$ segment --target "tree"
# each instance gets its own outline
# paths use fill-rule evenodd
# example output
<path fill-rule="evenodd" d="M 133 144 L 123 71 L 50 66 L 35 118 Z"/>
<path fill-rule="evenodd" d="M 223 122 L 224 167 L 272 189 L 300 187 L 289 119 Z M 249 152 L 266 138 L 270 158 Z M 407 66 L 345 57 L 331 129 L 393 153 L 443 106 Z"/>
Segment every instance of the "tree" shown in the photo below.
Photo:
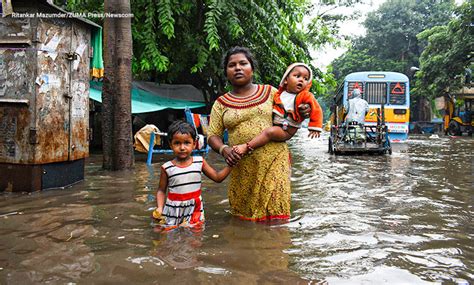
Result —
<path fill-rule="evenodd" d="M 371 70 L 372 71 L 384 71 L 388 70 L 400 72 L 403 68 L 404 63 L 402 62 L 391 59 L 383 60 L 377 57 L 371 56 L 368 53 L 370 52 L 367 49 L 361 50 L 353 48 L 347 52 L 340 57 L 334 60 L 332 65 L 338 68 L 333 71 L 335 77 L 342 80 L 346 75 L 352 72 L 365 71 Z"/>
<path fill-rule="evenodd" d="M 388 59 L 405 63 L 403 69 L 399 72 L 408 73 L 410 66 L 418 66 L 418 59 L 422 49 L 416 36 L 420 32 L 431 27 L 447 23 L 451 17 L 455 1 L 449 0 L 436 1 L 428 0 L 413 1 L 409 0 L 392 0 L 381 5 L 379 9 L 369 14 L 363 25 L 367 28 L 367 36 L 362 40 L 361 45 L 369 48 L 369 54 L 380 59 Z"/>
<path fill-rule="evenodd" d="M 310 7 L 308 1 L 257 1 L 239 0 L 229 1 L 207 0 L 167 0 L 158 2 L 151 0 L 135 0 L 133 4 L 134 19 L 133 23 L 134 47 L 134 73 L 139 77 L 152 81 L 174 83 L 188 83 L 205 90 L 214 98 L 225 89 L 226 81 L 222 75 L 221 58 L 223 53 L 233 45 L 247 46 L 254 52 L 260 64 L 256 76 L 258 81 L 275 84 L 279 82 L 279 76 L 286 66 L 295 61 L 310 61 L 306 34 L 301 23 L 303 17 Z"/>
<path fill-rule="evenodd" d="M 465 69 L 470 67 L 472 63 L 474 47 L 474 35 L 472 21 L 474 17 L 474 5 L 472 1 L 467 1 L 455 10 L 455 16 L 447 25 L 434 27 L 424 31 L 418 35 L 418 40 L 428 42 L 420 58 L 420 70 L 416 75 L 417 79 L 416 90 L 421 96 L 432 99 L 432 98 L 445 95 L 462 87 Z"/>
<path fill-rule="evenodd" d="M 339 41 L 337 34 L 339 24 L 345 17 L 330 12 L 335 8 L 342 5 L 347 6 L 362 0 L 345 0 L 341 1 L 325 0 L 318 1 L 313 5 L 310 0 L 273 1 L 259 0 L 163 0 L 159 1 L 149 0 L 131 0 L 133 14 L 132 27 L 134 53 L 132 66 L 134 78 L 164 83 L 180 83 L 191 84 L 205 91 L 210 97 L 214 98 L 225 89 L 226 81 L 222 74 L 221 59 L 222 55 L 229 47 L 237 45 L 247 46 L 253 51 L 260 63 L 256 76 L 256 81 L 278 85 L 280 75 L 291 62 L 298 61 L 311 63 L 310 48 L 316 49 L 326 45 L 337 45 Z M 98 1 L 85 0 L 70 0 L 65 8 L 79 12 L 100 12 L 104 9 Z M 314 74 L 318 76 L 313 85 L 315 90 L 324 92 L 327 85 L 332 84 L 331 77 L 312 66 Z M 316 10 L 314 18 L 303 22 L 303 17 L 308 17 Z"/>
<path fill-rule="evenodd" d="M 417 34 L 426 29 L 439 25 L 444 25 L 451 19 L 454 6 L 454 0 L 442 0 L 438 1 L 426 0 L 389 0 L 381 5 L 376 11 L 369 13 L 364 23 L 367 33 L 364 37 L 354 40 L 351 48 L 344 54 L 332 62 L 333 72 L 338 81 L 342 81 L 344 76 L 351 72 L 372 70 L 373 71 L 392 71 L 404 73 L 411 78 L 410 67 L 419 65 L 419 57 L 423 49 L 423 44 L 417 39 Z M 429 120 L 429 110 L 424 110 L 425 106 L 429 107 L 424 98 L 419 96 L 416 91 L 412 93 L 412 109 L 411 114 L 415 120 Z"/>
<path fill-rule="evenodd" d="M 132 129 L 131 114 L 131 85 L 132 79 L 131 75 L 132 45 L 131 22 L 130 18 L 122 18 L 106 17 L 104 20 L 104 67 L 105 71 L 102 94 L 102 126 L 103 148 L 103 168 L 113 170 L 130 169 L 133 165 Z M 130 14 L 130 2 L 126 0 L 117 1 L 107 0 L 104 2 L 105 12 L 112 14 Z"/>
<path fill-rule="evenodd" d="M 260 64 L 256 76 L 258 81 L 276 84 L 280 81 L 279 75 L 289 64 L 295 61 L 311 62 L 308 46 L 329 41 L 334 33 L 332 29 L 325 29 L 325 33 L 318 33 L 315 28 L 323 26 L 326 18 L 307 29 L 302 25 L 303 18 L 312 8 L 308 0 L 279 1 L 217 0 L 131 0 L 133 14 L 132 29 L 134 44 L 134 54 L 132 67 L 135 78 L 164 83 L 182 83 L 191 84 L 205 91 L 214 98 L 225 89 L 226 81 L 222 75 L 221 60 L 222 54 L 229 48 L 236 45 L 247 46 L 253 51 Z M 85 12 L 91 9 L 101 11 L 102 7 L 96 1 L 86 0 L 69 1 L 67 8 L 74 11 Z M 318 34 L 323 35 L 317 39 Z"/>
<path fill-rule="evenodd" d="M 363 24 L 367 32 L 365 36 L 359 39 L 355 39 L 351 48 L 344 54 L 333 62 L 333 67 L 337 78 L 340 79 L 348 73 L 357 71 L 372 70 L 376 71 L 387 70 L 401 72 L 409 75 L 409 68 L 412 66 L 419 66 L 418 59 L 421 53 L 422 48 L 416 36 L 422 31 L 433 26 L 446 24 L 452 16 L 452 10 L 455 3 L 451 0 L 443 0 L 439 1 L 423 0 L 416 1 L 406 0 L 391 0 L 382 4 L 376 11 L 369 13 Z M 363 61 L 359 64 L 356 64 L 360 59 Z"/>

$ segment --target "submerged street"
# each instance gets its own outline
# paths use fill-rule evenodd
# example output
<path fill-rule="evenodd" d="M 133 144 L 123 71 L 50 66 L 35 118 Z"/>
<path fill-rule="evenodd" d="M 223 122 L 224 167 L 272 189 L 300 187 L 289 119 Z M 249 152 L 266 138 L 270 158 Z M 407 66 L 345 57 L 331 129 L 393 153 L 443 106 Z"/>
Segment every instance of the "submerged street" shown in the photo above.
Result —
<path fill-rule="evenodd" d="M 165 233 L 156 232 L 150 218 L 161 165 L 170 156 L 156 157 L 152 167 L 147 167 L 144 156 L 137 156 L 134 171 L 108 172 L 102 170 L 102 155 L 93 153 L 86 161 L 85 181 L 63 190 L 51 190 L 29 194 L 3 193 L 0 197 L 0 284 L 42 283 L 63 284 L 69 282 L 83 284 L 124 283 L 135 284 L 193 284 L 200 283 L 223 284 L 262 284 L 269 283 L 308 284 L 381 284 L 380 279 L 387 284 L 466 284 L 474 279 L 474 260 L 472 219 L 473 157 L 474 144 L 471 137 L 433 137 L 412 135 L 407 142 L 393 144 L 393 155 L 375 156 L 335 156 L 327 153 L 327 136 L 314 140 L 306 138 L 307 130 L 301 130 L 289 143 L 292 155 L 292 218 L 289 223 L 272 225 L 241 221 L 230 216 L 225 182 L 219 185 L 205 178 L 203 194 L 206 223 L 204 230 L 181 229 Z M 219 169 L 224 165 L 223 159 L 211 152 L 207 160 Z"/>

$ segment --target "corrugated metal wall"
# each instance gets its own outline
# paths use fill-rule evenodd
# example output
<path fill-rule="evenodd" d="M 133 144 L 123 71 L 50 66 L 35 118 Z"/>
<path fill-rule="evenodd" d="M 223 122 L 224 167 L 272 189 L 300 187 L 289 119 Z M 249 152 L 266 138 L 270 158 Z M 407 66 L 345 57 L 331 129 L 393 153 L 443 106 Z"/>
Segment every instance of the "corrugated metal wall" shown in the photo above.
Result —
<path fill-rule="evenodd" d="M 45 170 L 53 163 L 64 162 L 69 164 L 88 156 L 89 96 L 89 84 L 90 40 L 91 26 L 75 19 L 60 18 L 60 19 L 29 17 L 22 18 L 2 17 L 0 21 L 0 177 L 0 188 L 6 187 L 15 191 L 14 180 L 21 179 L 11 169 L 20 169 L 24 166 L 30 170 L 39 165 L 44 165 L 42 173 L 44 181 Z M 46 7 L 46 10 L 52 8 L 40 3 L 17 2 L 24 4 L 13 6 L 16 12 L 29 12 L 34 13 Z M 83 177 L 83 168 L 76 171 L 82 171 L 78 177 Z M 16 178 L 6 177 L 6 175 L 17 176 Z M 35 179 L 39 178 L 35 169 Z M 31 184 L 38 185 L 37 181 Z"/>
<path fill-rule="evenodd" d="M 29 128 L 34 125 L 33 119 L 35 94 L 34 85 L 34 75 L 36 72 L 36 51 L 31 47 L 33 30 L 30 19 L 20 19 L 2 18 L 0 21 L 0 133 L 0 162 L 19 163 L 29 163 L 33 162 L 33 147 L 29 142 Z"/>
<path fill-rule="evenodd" d="M 45 163 L 72 160 L 86 157 L 88 153 L 88 140 L 87 136 L 88 120 L 88 95 L 86 91 L 89 87 L 89 57 L 90 35 L 84 27 L 65 19 L 57 19 L 40 22 L 37 29 L 38 39 L 44 50 L 38 53 L 37 67 L 38 73 L 35 86 L 37 95 L 36 110 L 37 114 L 36 127 L 38 142 L 35 152 L 35 163 Z"/>
<path fill-rule="evenodd" d="M 38 164 L 80 159 L 88 156 L 88 107 L 90 32 L 86 26 L 66 19 L 40 19 L 35 23 L 30 19 L 19 19 L 5 18 L 0 21 L 1 31 L 0 50 L 0 162 Z M 11 35 L 22 35 L 17 37 Z"/>

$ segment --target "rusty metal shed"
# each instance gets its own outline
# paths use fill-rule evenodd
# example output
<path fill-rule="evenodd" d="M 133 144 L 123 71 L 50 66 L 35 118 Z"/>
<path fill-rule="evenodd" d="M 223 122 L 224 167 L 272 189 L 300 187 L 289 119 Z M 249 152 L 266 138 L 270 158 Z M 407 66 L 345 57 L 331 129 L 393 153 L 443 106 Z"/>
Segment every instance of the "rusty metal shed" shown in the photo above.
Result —
<path fill-rule="evenodd" d="M 84 160 L 89 154 L 88 146 L 90 57 L 92 52 L 90 46 L 92 29 L 101 28 L 90 21 L 74 17 L 58 7 L 46 1 L 18 1 L 12 0 L 14 14 L 0 19 L 0 191 L 33 191 L 68 186 L 84 179 Z"/>

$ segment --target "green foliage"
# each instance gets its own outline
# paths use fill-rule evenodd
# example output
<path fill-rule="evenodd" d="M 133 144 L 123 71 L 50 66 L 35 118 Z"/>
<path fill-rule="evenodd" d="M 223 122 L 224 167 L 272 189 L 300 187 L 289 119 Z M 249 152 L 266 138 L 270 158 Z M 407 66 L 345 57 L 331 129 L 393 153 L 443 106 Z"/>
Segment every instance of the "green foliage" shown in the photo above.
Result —
<path fill-rule="evenodd" d="M 369 54 L 369 50 L 366 49 L 362 50 L 353 47 L 340 57 L 333 61 L 332 65 L 339 68 L 334 70 L 333 71 L 334 76 L 338 79 L 338 83 L 341 83 L 344 77 L 348 74 L 352 72 L 367 71 L 387 71 L 387 70 L 399 72 L 404 72 L 404 62 L 391 59 L 383 60 L 377 57 L 371 56 Z"/>
<path fill-rule="evenodd" d="M 326 46 L 341 46 L 343 40 L 346 40 L 346 37 L 339 34 L 339 26 L 342 22 L 356 19 L 359 15 L 358 11 L 350 15 L 346 15 L 334 13 L 337 8 L 344 7 L 350 7 L 357 3 L 367 2 L 363 0 L 343 0 L 339 1 L 329 0 L 322 0 L 320 1 L 311 1 L 316 4 L 313 7 L 315 16 L 311 21 L 308 28 L 308 35 L 307 39 L 314 47 L 318 48 Z"/>
<path fill-rule="evenodd" d="M 409 75 L 409 68 L 412 66 L 419 66 L 418 59 L 423 48 L 416 36 L 422 31 L 433 26 L 446 24 L 451 17 L 454 4 L 453 0 L 442 0 L 438 1 L 426 0 L 389 0 L 381 5 L 378 10 L 368 14 L 367 18 L 363 24 L 367 31 L 366 36 L 355 40 L 351 48 L 343 55 L 333 62 L 333 67 L 336 78 L 340 79 L 349 73 L 358 71 L 369 70 L 384 70 L 401 72 Z"/>
<path fill-rule="evenodd" d="M 54 0 L 53 3 L 58 6 L 68 11 L 71 11 L 77 13 L 84 13 L 87 15 L 88 12 L 93 13 L 104 13 L 104 1 L 82 0 Z M 103 23 L 103 19 L 96 17 L 84 17 L 100 25 L 104 24 Z"/>
<path fill-rule="evenodd" d="M 221 65 L 222 56 L 230 47 L 238 45 L 249 47 L 259 62 L 255 77 L 257 82 L 278 85 L 281 75 L 288 65 L 296 61 L 311 63 L 310 49 L 317 49 L 328 45 L 339 46 L 341 38 L 337 36 L 339 24 L 345 17 L 328 13 L 338 6 L 347 6 L 362 0 L 320 1 L 315 5 L 309 0 L 274 1 L 252 0 L 131 0 L 131 6 L 134 16 L 132 20 L 133 48 L 134 55 L 132 66 L 134 78 L 166 83 L 187 83 L 205 90 L 214 97 L 225 89 L 226 83 Z M 327 92 L 329 86 L 335 83 L 333 76 L 324 73 L 312 66 L 315 76 L 313 92 L 319 96 Z M 72 11 L 90 11 L 103 12 L 103 5 L 91 0 L 70 0 L 66 8 Z M 302 21 L 311 14 L 316 15 L 313 19 Z"/>
<path fill-rule="evenodd" d="M 222 74 L 221 57 L 227 49 L 236 45 L 249 47 L 255 55 L 259 63 L 256 75 L 256 81 L 278 85 L 281 74 L 290 63 L 297 61 L 311 62 L 309 47 L 318 47 L 328 44 L 336 44 L 335 36 L 336 26 L 332 24 L 331 29 L 323 25 L 330 22 L 321 16 L 316 25 L 302 26 L 303 17 L 313 8 L 307 0 L 284 1 L 244 0 L 227 1 L 223 0 L 202 0 L 198 1 L 184 0 L 169 0 L 156 2 L 152 0 L 132 0 L 134 47 L 134 62 L 133 69 L 136 77 L 160 82 L 175 83 L 187 83 L 207 90 L 214 96 L 225 89 L 226 81 Z M 321 76 L 315 83 L 315 89 L 322 93 L 328 81 L 324 79 L 325 75 L 313 67 Z"/>
<path fill-rule="evenodd" d="M 474 18 L 474 5 L 472 1 L 468 1 L 456 9 L 455 16 L 447 25 L 434 27 L 424 31 L 418 35 L 419 40 L 428 42 L 420 58 L 420 70 L 416 75 L 417 80 L 415 90 L 424 97 L 432 98 L 454 92 L 460 89 L 463 83 L 465 69 L 471 66 L 474 52 L 474 36 L 472 22 Z"/>
<path fill-rule="evenodd" d="M 204 29 L 207 34 L 206 41 L 209 46 L 209 51 L 215 50 L 219 50 L 219 46 L 220 38 L 218 34 L 218 22 L 222 14 L 221 9 L 223 8 L 219 5 L 217 0 L 210 0 L 209 7 L 208 11 L 205 14 L 205 18 Z"/>
<path fill-rule="evenodd" d="M 175 36 L 174 35 L 174 26 L 175 22 L 173 17 L 172 6 L 174 3 L 173 4 L 171 0 L 159 0 L 161 1 L 157 1 L 156 6 L 158 14 L 158 18 L 160 23 L 161 29 L 165 36 L 169 39 L 170 39 Z M 154 11 L 150 11 L 150 14 L 153 14 Z"/>
<path fill-rule="evenodd" d="M 347 74 L 359 71 L 392 71 L 404 73 L 411 79 L 413 75 L 409 68 L 413 66 L 419 66 L 419 57 L 425 45 L 416 35 L 426 29 L 445 24 L 450 20 L 453 14 L 454 0 L 387 0 L 376 11 L 369 13 L 363 24 L 366 29 L 366 36 L 354 40 L 348 51 L 332 63 L 333 72 L 339 84 Z M 424 114 L 417 105 L 417 97 L 421 96 L 420 89 L 411 89 L 413 109 L 411 113 L 414 118 L 418 118 L 419 113 Z"/>

